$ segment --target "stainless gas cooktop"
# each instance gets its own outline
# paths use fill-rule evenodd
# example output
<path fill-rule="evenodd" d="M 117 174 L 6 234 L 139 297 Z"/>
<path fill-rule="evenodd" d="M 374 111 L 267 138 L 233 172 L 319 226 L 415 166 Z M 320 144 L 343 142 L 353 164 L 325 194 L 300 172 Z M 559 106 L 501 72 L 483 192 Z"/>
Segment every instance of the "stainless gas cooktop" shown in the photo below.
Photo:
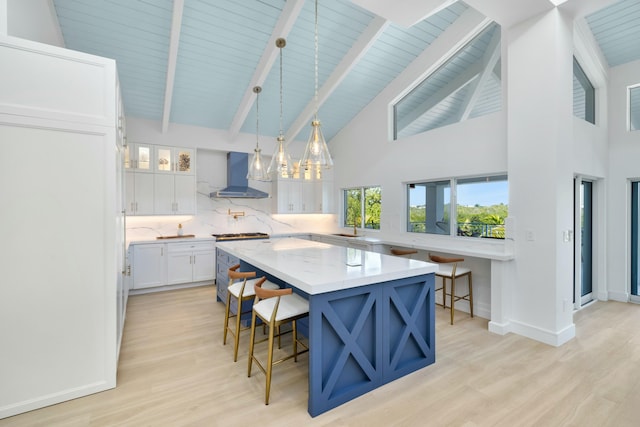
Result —
<path fill-rule="evenodd" d="M 268 239 L 270 236 L 266 233 L 252 232 L 250 233 L 239 233 L 217 234 L 212 234 L 212 236 L 216 238 L 216 241 L 227 241 L 236 240 L 259 239 Z"/>

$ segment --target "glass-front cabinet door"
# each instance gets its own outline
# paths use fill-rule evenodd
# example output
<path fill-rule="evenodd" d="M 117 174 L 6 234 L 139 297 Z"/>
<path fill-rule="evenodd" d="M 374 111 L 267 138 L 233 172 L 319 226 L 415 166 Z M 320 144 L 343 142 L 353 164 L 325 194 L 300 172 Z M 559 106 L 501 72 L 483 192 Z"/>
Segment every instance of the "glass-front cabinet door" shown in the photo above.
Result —
<path fill-rule="evenodd" d="M 194 162 L 193 149 L 185 148 L 176 148 L 175 151 L 176 162 L 176 166 L 175 171 L 179 173 L 189 174 L 193 173 Z"/>
<path fill-rule="evenodd" d="M 194 159 L 193 158 L 193 149 L 188 148 L 184 148 L 161 146 L 155 146 L 155 172 L 170 172 L 184 174 L 193 174 Z"/>
<path fill-rule="evenodd" d="M 124 163 L 125 169 L 140 171 L 146 171 L 151 172 L 152 146 L 147 144 L 130 143 L 125 147 L 124 158 Z"/>
<path fill-rule="evenodd" d="M 173 172 L 173 165 L 174 161 L 173 156 L 173 150 L 171 147 L 157 146 L 155 148 L 156 157 L 155 155 L 155 172 Z"/>

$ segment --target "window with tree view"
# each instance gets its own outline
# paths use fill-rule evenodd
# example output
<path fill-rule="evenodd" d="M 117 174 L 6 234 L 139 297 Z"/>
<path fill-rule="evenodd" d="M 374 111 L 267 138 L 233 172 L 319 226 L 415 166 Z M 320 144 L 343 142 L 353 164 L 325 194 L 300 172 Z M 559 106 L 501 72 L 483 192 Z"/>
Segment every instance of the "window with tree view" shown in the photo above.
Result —
<path fill-rule="evenodd" d="M 362 187 L 358 188 L 344 189 L 344 227 L 350 227 L 376 229 L 380 229 L 381 195 L 381 187 Z"/>
<path fill-rule="evenodd" d="M 435 234 L 504 239 L 505 235 L 504 222 L 508 214 L 508 183 L 506 175 L 485 177 L 457 179 L 408 184 L 408 219 L 407 230 L 411 232 Z"/>

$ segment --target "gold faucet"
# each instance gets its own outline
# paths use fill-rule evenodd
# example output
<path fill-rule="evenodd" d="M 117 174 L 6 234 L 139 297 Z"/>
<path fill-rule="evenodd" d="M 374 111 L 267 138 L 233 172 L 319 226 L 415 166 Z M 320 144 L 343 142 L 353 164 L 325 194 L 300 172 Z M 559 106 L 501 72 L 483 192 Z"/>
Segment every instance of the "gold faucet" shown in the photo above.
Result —
<path fill-rule="evenodd" d="M 357 230 L 355 220 L 354 221 L 353 234 L 354 236 L 357 235 Z"/>
<path fill-rule="evenodd" d="M 228 210 L 228 215 L 232 215 L 235 220 L 236 220 L 241 216 L 245 216 L 245 211 L 233 212 L 229 209 Z"/>

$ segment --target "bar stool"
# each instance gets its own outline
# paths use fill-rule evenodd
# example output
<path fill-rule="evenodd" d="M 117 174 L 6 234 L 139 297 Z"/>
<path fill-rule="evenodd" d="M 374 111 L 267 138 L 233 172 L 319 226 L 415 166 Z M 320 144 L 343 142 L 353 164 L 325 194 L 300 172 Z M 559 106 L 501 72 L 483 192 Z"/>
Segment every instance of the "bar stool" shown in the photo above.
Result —
<path fill-rule="evenodd" d="M 412 249 L 402 249 L 392 248 L 390 251 L 393 255 L 406 257 L 411 258 L 411 255 L 416 254 L 418 250 Z"/>
<path fill-rule="evenodd" d="M 265 404 L 269 405 L 269 400 L 272 371 L 273 366 L 291 358 L 297 363 L 297 356 L 308 351 L 308 346 L 298 340 L 296 320 L 309 316 L 309 304 L 307 300 L 299 295 L 292 292 L 292 288 L 273 290 L 264 288 L 265 279 L 263 276 L 255 285 L 255 299 L 252 312 L 250 343 L 248 362 L 248 377 L 251 377 L 252 365 L 253 361 L 266 376 Z M 288 332 L 280 333 L 280 325 L 290 322 L 292 326 L 292 335 L 293 353 L 277 360 L 273 361 L 274 338 Z M 257 317 L 269 327 L 268 348 L 266 367 L 258 360 L 254 354 L 256 321 Z M 298 343 L 303 347 L 303 351 L 298 352 Z M 277 327 L 278 333 L 274 333 Z"/>
<path fill-rule="evenodd" d="M 446 308 L 446 296 L 450 295 L 450 304 L 451 310 L 450 322 L 452 326 L 454 322 L 454 302 L 460 300 L 465 300 L 469 302 L 470 308 L 470 317 L 473 318 L 473 302 L 472 279 L 472 273 L 469 268 L 456 266 L 458 262 L 463 262 L 465 258 L 450 258 L 429 254 L 430 260 L 439 264 L 439 270 L 434 274 L 438 277 L 442 278 L 442 288 L 437 288 L 435 292 L 442 289 L 443 293 L 443 308 Z M 468 279 L 468 294 L 461 296 L 455 295 L 455 288 L 456 280 L 466 275 Z M 446 292 L 446 279 L 451 280 L 451 285 L 450 294 Z"/>
<path fill-rule="evenodd" d="M 238 352 L 240 331 L 249 329 L 249 327 L 241 327 L 241 318 L 242 314 L 249 314 L 251 310 L 242 311 L 242 305 L 245 301 L 249 301 L 253 300 L 255 296 L 254 285 L 260 279 L 251 279 L 256 277 L 256 272 L 238 272 L 237 270 L 241 265 L 237 264 L 228 269 L 229 284 L 227 291 L 227 298 L 225 312 L 223 340 L 223 345 L 226 345 L 227 333 L 230 332 L 234 337 L 234 362 L 236 362 Z M 237 302 L 236 315 L 230 314 L 231 300 L 232 296 Z M 279 289 L 279 286 L 270 282 L 267 282 L 262 285 L 268 289 Z M 229 319 L 235 317 L 235 331 L 229 327 Z"/>

